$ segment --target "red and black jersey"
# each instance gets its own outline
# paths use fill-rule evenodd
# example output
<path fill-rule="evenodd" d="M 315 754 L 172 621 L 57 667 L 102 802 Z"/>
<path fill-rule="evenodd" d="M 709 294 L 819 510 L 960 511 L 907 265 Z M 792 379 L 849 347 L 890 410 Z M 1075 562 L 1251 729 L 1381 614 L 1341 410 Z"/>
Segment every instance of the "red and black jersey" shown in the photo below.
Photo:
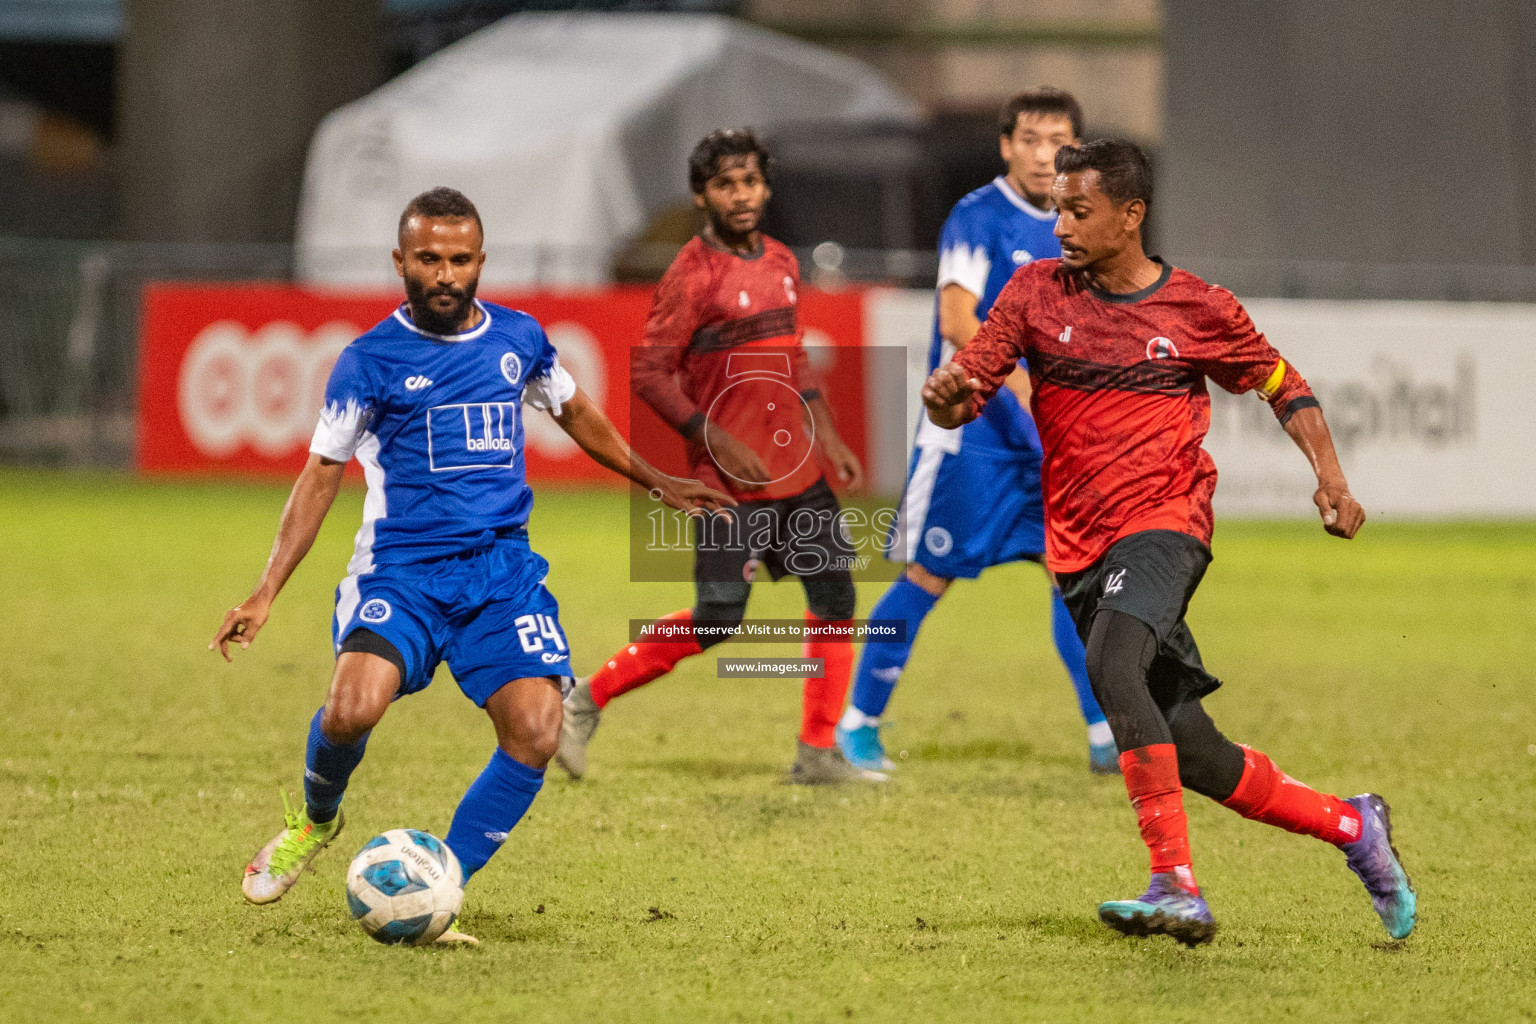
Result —
<path fill-rule="evenodd" d="M 1044 449 L 1042 479 L 1047 516 L 1047 565 L 1056 572 L 1075 572 L 1091 566 L 1115 541 L 1138 531 L 1162 529 L 1184 532 L 1209 545 L 1213 524 L 1211 497 L 1217 483 L 1214 462 L 1201 446 L 1211 421 L 1207 376 L 1230 393 L 1257 390 L 1284 423 L 1297 409 L 1317 403 L 1305 381 L 1260 334 L 1232 293 L 1166 264 L 1158 281 L 1140 292 L 1120 295 L 1098 291 L 1065 269 L 1059 259 L 1044 259 L 1021 266 L 999 296 L 980 332 L 952 360 L 983 387 L 973 401 L 979 411 L 1021 357 L 1027 361 L 1033 387 L 1031 404 Z"/>
<path fill-rule="evenodd" d="M 806 424 L 808 414 L 803 400 L 815 396 L 816 388 L 802 345 L 797 305 L 800 282 L 797 260 L 786 246 L 763 235 L 761 252 L 747 258 L 696 237 L 684 246 L 659 284 L 645 332 L 643 346 L 633 351 L 632 376 L 633 391 L 687 438 L 690 470 L 700 480 L 740 498 L 775 499 L 800 494 L 822 477 Z M 700 429 L 707 419 L 756 452 L 770 471 L 766 486 L 748 491 L 714 464 Z"/>

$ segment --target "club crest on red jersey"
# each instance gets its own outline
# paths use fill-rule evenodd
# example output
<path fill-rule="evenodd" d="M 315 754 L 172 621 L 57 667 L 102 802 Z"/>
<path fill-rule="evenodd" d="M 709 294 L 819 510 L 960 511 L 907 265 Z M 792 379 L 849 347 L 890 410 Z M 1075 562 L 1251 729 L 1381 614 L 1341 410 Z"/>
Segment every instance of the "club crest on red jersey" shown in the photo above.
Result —
<path fill-rule="evenodd" d="M 1147 359 L 1161 359 L 1178 358 L 1179 354 L 1176 346 L 1169 338 L 1159 336 L 1153 338 L 1147 343 L 1146 354 Z"/>

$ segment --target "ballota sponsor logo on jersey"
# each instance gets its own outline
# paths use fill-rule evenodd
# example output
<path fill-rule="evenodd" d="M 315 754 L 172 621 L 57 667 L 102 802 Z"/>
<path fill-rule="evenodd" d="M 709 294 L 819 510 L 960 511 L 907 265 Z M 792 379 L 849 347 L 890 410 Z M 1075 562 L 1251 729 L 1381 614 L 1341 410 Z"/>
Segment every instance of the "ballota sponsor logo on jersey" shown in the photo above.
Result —
<path fill-rule="evenodd" d="M 345 345 L 393 311 L 399 294 L 314 292 L 290 286 L 221 286 L 158 284 L 146 288 L 140 352 L 137 466 L 145 472 L 255 474 L 291 477 L 304 465 L 331 369 Z M 630 422 L 629 348 L 640 343 L 653 296 L 650 289 L 622 287 L 589 292 L 488 295 L 487 299 L 528 312 L 543 324 L 566 369 L 620 427 Z M 863 397 L 864 360 L 853 352 L 863 346 L 863 295 L 855 290 L 834 294 L 807 291 L 798 298 L 808 348 L 826 350 L 820 360 L 847 393 Z M 529 478 L 615 485 L 619 479 L 587 459 L 549 416 L 525 409 L 525 460 Z M 493 401 L 522 379 L 524 368 L 510 355 L 501 365 Z M 857 423 L 839 423 L 846 440 L 863 457 L 867 432 L 860 402 Z M 398 383 L 401 393 L 430 393 L 434 381 L 406 369 Z"/>

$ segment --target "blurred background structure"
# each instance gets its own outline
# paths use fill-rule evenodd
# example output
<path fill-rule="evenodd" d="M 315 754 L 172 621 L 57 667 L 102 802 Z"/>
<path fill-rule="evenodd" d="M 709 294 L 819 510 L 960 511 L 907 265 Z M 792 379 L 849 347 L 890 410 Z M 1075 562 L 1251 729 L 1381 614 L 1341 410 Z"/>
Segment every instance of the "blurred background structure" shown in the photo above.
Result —
<path fill-rule="evenodd" d="M 498 284 L 523 288 L 653 282 L 694 228 L 680 162 L 689 140 L 722 123 L 753 123 L 771 139 L 778 161 L 768 230 L 795 248 L 813 284 L 932 287 L 937 230 L 953 202 L 998 173 L 995 110 L 1014 91 L 1044 83 L 1065 87 L 1084 101 L 1090 136 L 1125 135 L 1145 145 L 1160 170 L 1152 237 L 1160 253 L 1251 298 L 1536 301 L 1536 12 L 1501 0 L 1396 4 L 1383 0 L 1243 5 L 1204 0 L 406 0 L 0 0 L 0 459 L 127 464 L 132 450 L 142 295 L 148 281 L 262 281 L 389 285 L 389 225 L 409 194 L 450 179 L 503 184 L 466 186 L 486 207 Z"/>

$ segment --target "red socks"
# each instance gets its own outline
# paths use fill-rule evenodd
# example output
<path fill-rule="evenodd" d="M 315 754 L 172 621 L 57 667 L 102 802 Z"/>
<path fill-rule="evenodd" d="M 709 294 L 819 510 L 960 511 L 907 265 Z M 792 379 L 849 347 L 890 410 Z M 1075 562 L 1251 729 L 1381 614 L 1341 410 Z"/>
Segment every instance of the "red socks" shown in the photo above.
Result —
<path fill-rule="evenodd" d="M 1236 790 L 1222 803 L 1244 817 L 1282 828 L 1292 832 L 1317 837 L 1339 847 L 1361 838 L 1362 821 L 1355 809 L 1336 796 L 1320 793 L 1284 774 L 1267 755 L 1244 745 L 1245 767 Z"/>
<path fill-rule="evenodd" d="M 1142 837 L 1150 852 L 1152 873 L 1173 873 L 1181 887 L 1198 896 L 1199 891 L 1193 876 L 1176 750 L 1174 744 L 1154 744 L 1120 753 L 1119 760 L 1126 787 L 1136 812 Z"/>
<path fill-rule="evenodd" d="M 590 677 L 592 701 L 601 709 L 614 697 L 639 687 L 669 672 L 679 661 L 703 651 L 689 628 L 683 636 L 631 644 L 621 649 Z M 655 620 L 661 624 L 692 624 L 691 609 L 683 609 Z"/>
<path fill-rule="evenodd" d="M 823 659 L 823 678 L 805 680 L 800 738 L 812 747 L 831 748 L 835 743 L 835 726 L 842 713 L 853 667 L 853 647 L 848 641 L 850 622 L 822 620 L 807 611 L 805 618 L 808 627 L 825 626 L 840 627 L 835 639 L 808 639 L 803 645 L 803 657 Z M 591 676 L 590 685 L 593 700 L 601 709 L 614 697 L 639 687 L 665 674 L 684 658 L 703 652 L 690 629 L 685 636 L 631 644 L 623 648 Z M 684 609 L 658 619 L 661 624 L 692 624 L 691 609 Z"/>
<path fill-rule="evenodd" d="M 1245 817 L 1342 846 L 1361 838 L 1362 821 L 1357 811 L 1338 797 L 1313 790 L 1284 774 L 1266 754 L 1244 746 L 1245 768 L 1235 792 L 1222 803 Z M 1123 752 L 1119 759 L 1128 793 L 1135 808 L 1142 837 L 1149 850 L 1152 873 L 1173 873 L 1182 887 L 1198 895 L 1192 871 L 1176 749 L 1172 744 L 1155 744 Z"/>
<path fill-rule="evenodd" d="M 804 617 L 808 628 L 823 626 L 840 627 L 835 639 L 809 639 L 803 644 L 802 657 L 823 659 L 823 678 L 817 679 L 807 678 L 804 683 L 800 739 L 812 747 L 831 748 L 835 743 L 835 727 L 842 713 L 853 667 L 853 647 L 849 641 L 851 624 L 849 620 L 840 621 L 822 620 L 807 611 Z"/>

